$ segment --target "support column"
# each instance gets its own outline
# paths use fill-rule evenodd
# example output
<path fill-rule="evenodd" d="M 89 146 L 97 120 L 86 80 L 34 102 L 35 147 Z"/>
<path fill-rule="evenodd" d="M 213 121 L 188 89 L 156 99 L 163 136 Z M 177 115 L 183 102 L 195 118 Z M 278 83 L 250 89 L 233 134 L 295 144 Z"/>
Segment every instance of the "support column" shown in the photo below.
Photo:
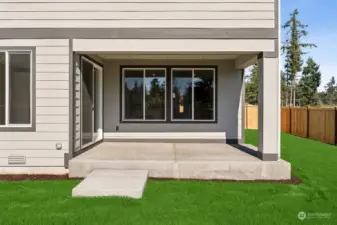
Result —
<path fill-rule="evenodd" d="M 258 137 L 259 141 L 258 154 L 259 158 L 265 161 L 277 161 L 280 157 L 280 79 L 279 62 L 279 58 L 274 56 L 268 56 L 267 54 L 261 53 L 258 59 L 259 74 L 258 77 Z"/>

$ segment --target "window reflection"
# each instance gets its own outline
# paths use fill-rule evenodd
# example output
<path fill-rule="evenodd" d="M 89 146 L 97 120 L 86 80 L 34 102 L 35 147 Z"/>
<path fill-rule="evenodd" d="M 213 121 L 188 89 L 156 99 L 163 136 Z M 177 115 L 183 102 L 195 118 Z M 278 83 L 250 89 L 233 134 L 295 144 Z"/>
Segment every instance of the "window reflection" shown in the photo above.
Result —
<path fill-rule="evenodd" d="M 145 115 L 146 119 L 153 120 L 164 120 L 165 118 L 165 90 L 166 86 L 165 75 L 165 70 L 146 70 L 145 83 L 145 95 L 146 93 L 145 100 Z"/>
<path fill-rule="evenodd" d="M 125 119 L 143 119 L 143 94 L 144 90 L 143 83 L 143 70 L 127 70 L 124 74 L 124 111 Z"/>
<path fill-rule="evenodd" d="M 211 70 L 194 70 L 194 119 L 197 120 L 213 120 L 214 118 L 214 78 L 213 73 L 215 73 Z"/>
<path fill-rule="evenodd" d="M 172 98 L 173 114 L 172 118 L 178 120 L 196 120 L 200 121 L 205 120 L 214 120 L 215 116 L 214 115 L 215 109 L 214 100 L 215 96 L 214 87 L 215 83 L 214 79 L 215 71 L 212 69 L 201 68 L 203 69 L 173 69 L 172 74 Z"/>
<path fill-rule="evenodd" d="M 190 70 L 174 70 L 172 76 L 173 94 L 172 92 L 173 110 L 173 119 L 192 119 L 192 71 Z"/>

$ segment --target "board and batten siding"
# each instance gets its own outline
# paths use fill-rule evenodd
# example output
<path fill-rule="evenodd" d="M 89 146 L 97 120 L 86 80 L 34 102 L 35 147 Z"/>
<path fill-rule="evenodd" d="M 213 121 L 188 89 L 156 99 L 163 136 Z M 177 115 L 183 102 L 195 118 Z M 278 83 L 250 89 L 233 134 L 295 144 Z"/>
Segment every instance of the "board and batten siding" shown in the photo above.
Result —
<path fill-rule="evenodd" d="M 36 88 L 35 93 L 36 97 L 35 101 L 36 105 L 36 131 L 32 132 L 0 132 L 0 166 L 33 166 L 64 167 L 64 153 L 69 153 L 69 40 L 57 39 L 58 40 L 40 39 L 23 39 L 19 40 L 11 39 L 0 40 L 0 46 L 7 47 L 36 47 L 36 63 L 35 68 L 36 72 L 35 76 Z M 8 156 L 22 156 L 26 157 L 26 164 L 18 164 L 8 165 Z M 56 150 L 56 143 L 62 144 L 62 150 Z"/>
<path fill-rule="evenodd" d="M 0 27 L 5 28 L 111 28 L 176 28 L 275 28 L 275 16 L 276 0 L 165 0 L 69 0 L 5 0 L 0 2 Z"/>

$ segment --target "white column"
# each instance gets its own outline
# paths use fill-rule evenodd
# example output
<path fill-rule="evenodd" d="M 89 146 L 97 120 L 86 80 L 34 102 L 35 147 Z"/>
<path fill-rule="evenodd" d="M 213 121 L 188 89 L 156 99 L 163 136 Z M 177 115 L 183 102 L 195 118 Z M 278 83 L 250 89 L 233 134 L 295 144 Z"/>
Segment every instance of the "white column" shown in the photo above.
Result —
<path fill-rule="evenodd" d="M 258 80 L 259 78 L 258 87 L 258 130 L 259 142 L 258 153 L 260 158 L 265 161 L 275 161 L 279 159 L 280 155 L 280 79 L 279 62 L 279 58 L 268 58 L 262 53 L 258 60 L 259 71 Z"/>

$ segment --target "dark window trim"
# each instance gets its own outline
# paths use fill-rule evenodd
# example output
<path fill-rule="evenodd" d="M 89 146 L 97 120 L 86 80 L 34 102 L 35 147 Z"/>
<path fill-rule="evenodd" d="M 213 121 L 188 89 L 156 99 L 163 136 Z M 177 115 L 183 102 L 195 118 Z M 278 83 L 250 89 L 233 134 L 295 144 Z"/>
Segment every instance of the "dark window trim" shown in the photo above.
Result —
<path fill-rule="evenodd" d="M 32 64 L 31 72 L 32 70 L 31 79 L 32 82 L 31 87 L 31 117 L 31 126 L 16 126 L 18 127 L 12 126 L 6 126 L 0 127 L 0 132 L 35 132 L 36 130 L 36 47 L 28 46 L 18 46 L 12 47 L 4 46 L 0 46 L 0 49 L 6 51 L 20 51 L 18 52 L 30 51 L 31 53 L 31 66 Z"/>
<path fill-rule="evenodd" d="M 119 86 L 119 122 L 123 124 L 217 124 L 218 122 L 218 66 L 210 65 L 152 65 L 121 65 L 120 70 L 119 79 L 120 77 Z M 215 70 L 215 107 L 214 105 L 215 113 L 215 119 L 212 121 L 200 121 L 202 120 L 196 121 L 190 120 L 180 121 L 176 120 L 172 121 L 171 118 L 171 77 L 171 72 L 172 68 L 192 68 L 196 69 L 201 68 L 207 69 L 207 68 Z M 167 91 L 166 102 L 167 106 L 166 107 L 166 121 L 153 121 L 149 120 L 139 121 L 123 121 L 123 102 L 122 104 L 123 99 L 122 95 L 123 95 L 122 91 L 123 79 L 123 69 L 127 68 L 161 68 L 166 69 L 166 82 L 167 88 L 166 86 Z"/>
<path fill-rule="evenodd" d="M 145 119 L 141 120 L 123 119 L 124 110 L 123 107 L 123 70 L 126 69 L 132 69 L 141 71 L 146 72 L 144 71 L 154 69 L 163 70 L 165 73 L 165 77 L 167 82 L 168 76 L 168 74 L 167 69 L 161 66 L 155 67 L 157 66 L 153 66 L 151 67 L 125 67 L 121 69 L 121 80 L 120 87 L 121 91 L 120 100 L 120 110 L 121 108 L 120 121 L 122 121 L 124 123 L 133 123 L 133 122 L 137 123 L 141 122 L 142 123 L 144 122 L 149 123 L 147 122 L 154 123 L 165 123 L 167 120 L 167 105 L 165 105 L 165 110 L 166 108 L 165 115 L 165 119 L 161 120 L 155 120 Z M 167 94 L 169 90 L 166 88 L 168 87 L 166 83 L 165 92 L 165 104 L 167 104 Z M 143 115 L 144 117 L 146 116 L 144 115 Z"/>

